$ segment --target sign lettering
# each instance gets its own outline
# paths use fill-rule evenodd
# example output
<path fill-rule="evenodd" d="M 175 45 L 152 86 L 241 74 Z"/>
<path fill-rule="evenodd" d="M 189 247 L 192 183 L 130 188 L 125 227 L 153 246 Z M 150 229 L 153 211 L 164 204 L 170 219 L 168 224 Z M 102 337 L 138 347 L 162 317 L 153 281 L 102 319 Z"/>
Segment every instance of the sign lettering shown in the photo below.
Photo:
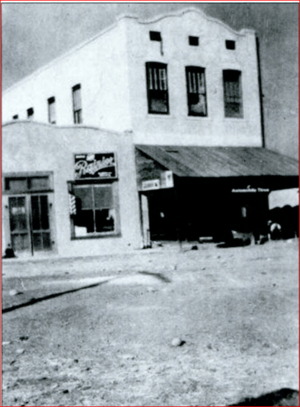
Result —
<path fill-rule="evenodd" d="M 116 170 L 116 161 L 114 153 L 100 153 L 96 154 L 75 154 L 75 179 L 95 178 L 108 179 L 115 178 L 117 177 Z"/>

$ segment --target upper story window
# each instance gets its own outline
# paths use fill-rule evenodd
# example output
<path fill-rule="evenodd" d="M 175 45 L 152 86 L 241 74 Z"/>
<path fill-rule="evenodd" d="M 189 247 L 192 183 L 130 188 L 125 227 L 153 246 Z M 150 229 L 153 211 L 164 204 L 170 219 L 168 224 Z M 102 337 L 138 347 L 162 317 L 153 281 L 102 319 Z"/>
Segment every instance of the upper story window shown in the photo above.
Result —
<path fill-rule="evenodd" d="M 152 62 L 147 62 L 146 65 L 147 87 L 148 105 L 148 113 L 164 114 L 168 114 L 169 112 L 168 90 L 167 75 L 167 65 L 162 63 Z"/>
<path fill-rule="evenodd" d="M 153 41 L 160 41 L 158 42 L 162 41 L 161 34 L 160 32 L 156 31 L 151 31 L 149 32 L 150 40 Z"/>
<path fill-rule="evenodd" d="M 55 101 L 55 97 L 52 97 L 48 99 L 48 122 L 51 124 L 56 124 L 56 116 Z"/>
<path fill-rule="evenodd" d="M 236 70 L 224 70 L 223 73 L 224 100 L 225 117 L 240 118 L 244 117 L 243 116 L 242 94 L 241 79 L 241 72 Z"/>
<path fill-rule="evenodd" d="M 13 116 L 12 119 L 14 120 L 18 120 L 19 116 L 17 114 Z"/>
<path fill-rule="evenodd" d="M 207 116 L 206 86 L 205 79 L 205 69 L 200 67 L 188 66 L 186 69 L 187 94 L 188 110 L 188 116 Z"/>
<path fill-rule="evenodd" d="M 34 110 L 33 108 L 29 108 L 28 110 L 27 108 L 27 119 L 29 120 L 33 120 L 34 118 Z"/>
<path fill-rule="evenodd" d="M 81 86 L 79 83 L 72 88 L 73 108 L 73 114 L 74 124 L 78 124 L 82 123 L 82 111 L 81 92 Z"/>
<path fill-rule="evenodd" d="M 199 46 L 199 37 L 195 36 L 189 36 L 189 45 L 192 46 Z"/>
<path fill-rule="evenodd" d="M 226 49 L 233 50 L 235 50 L 236 46 L 236 45 L 235 41 L 231 40 L 226 40 L 225 43 Z"/>

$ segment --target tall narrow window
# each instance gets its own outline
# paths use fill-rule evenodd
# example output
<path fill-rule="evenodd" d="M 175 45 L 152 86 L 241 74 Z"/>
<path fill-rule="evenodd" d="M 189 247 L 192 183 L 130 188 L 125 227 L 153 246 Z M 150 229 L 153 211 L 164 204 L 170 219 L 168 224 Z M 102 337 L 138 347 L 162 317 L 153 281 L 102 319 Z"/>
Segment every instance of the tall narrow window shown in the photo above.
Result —
<path fill-rule="evenodd" d="M 148 113 L 169 114 L 168 90 L 167 77 L 167 65 L 162 63 L 148 62 L 146 65 L 147 85 L 148 107 Z"/>
<path fill-rule="evenodd" d="M 27 108 L 27 119 L 29 120 L 33 120 L 34 118 L 34 110 L 33 108 L 29 108 L 28 110 Z"/>
<path fill-rule="evenodd" d="M 206 86 L 205 79 L 205 69 L 200 67 L 188 66 L 186 69 L 187 93 L 188 111 L 188 116 L 207 116 Z"/>
<path fill-rule="evenodd" d="M 56 116 L 55 101 L 55 97 L 52 97 L 48 99 L 48 120 L 50 124 L 56 124 Z"/>
<path fill-rule="evenodd" d="M 238 118 L 242 118 L 243 116 L 242 96 L 241 79 L 241 72 L 236 70 L 223 70 L 224 100 L 225 117 Z"/>
<path fill-rule="evenodd" d="M 82 112 L 81 93 L 81 86 L 79 83 L 72 88 L 73 104 L 73 116 L 74 122 L 75 124 L 79 124 L 82 123 Z"/>

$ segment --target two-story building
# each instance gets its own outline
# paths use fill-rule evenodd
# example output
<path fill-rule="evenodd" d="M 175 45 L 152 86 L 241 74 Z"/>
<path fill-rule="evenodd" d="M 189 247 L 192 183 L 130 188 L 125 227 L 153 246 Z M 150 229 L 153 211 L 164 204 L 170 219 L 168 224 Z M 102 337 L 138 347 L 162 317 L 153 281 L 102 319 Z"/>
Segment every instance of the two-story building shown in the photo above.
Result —
<path fill-rule="evenodd" d="M 9 123 L 3 126 L 3 183 L 7 209 L 4 214 L 6 240 L 17 252 L 21 250 L 13 240 L 14 219 L 12 202 L 18 197 L 33 196 L 29 186 L 38 172 L 49 172 L 47 188 L 62 199 L 61 203 L 52 204 L 53 212 L 66 212 L 67 198 L 70 193 L 75 197 L 76 210 L 80 212 L 75 220 L 65 213 L 63 222 L 53 219 L 57 235 L 61 236 L 56 250 L 60 254 L 66 252 L 86 255 L 89 251 L 87 239 L 106 236 L 101 226 L 111 214 L 105 206 L 105 216 L 96 215 L 109 194 L 103 193 L 96 199 L 95 185 L 102 185 L 106 176 L 96 169 L 100 162 L 117 158 L 104 153 L 118 151 L 118 161 L 123 163 L 125 152 L 135 145 L 135 159 L 129 153 L 127 175 L 129 192 L 121 188 L 121 176 L 126 167 L 118 166 L 120 181 L 119 195 L 123 205 L 116 221 L 119 239 L 123 240 L 122 225 L 132 221 L 134 239 L 124 238 L 125 247 L 140 247 L 139 239 L 147 247 L 153 239 L 194 239 L 204 235 L 222 239 L 225 230 L 243 225 L 247 227 L 255 224 L 256 233 L 263 232 L 267 220 L 268 194 L 271 190 L 298 186 L 298 163 L 294 160 L 265 149 L 263 141 L 259 71 L 255 31 L 246 29 L 236 32 L 220 21 L 207 16 L 197 9 L 185 9 L 178 13 L 161 16 L 151 21 L 142 21 L 134 16 L 125 16 L 95 37 L 45 66 L 4 92 L 2 102 L 3 120 Z M 60 138 L 63 146 L 65 131 L 72 148 L 64 151 L 67 165 L 64 181 L 49 189 L 51 180 L 59 176 L 63 161 L 59 153 Z M 104 239 L 96 239 L 90 252 L 112 250 Z M 35 209 L 30 203 L 26 226 L 30 230 Z M 78 163 L 88 171 L 83 178 L 77 179 Z M 15 160 L 15 148 L 22 149 L 22 164 Z M 68 223 L 70 234 L 57 231 L 62 223 L 66 231 Z M 28 184 L 27 189 L 16 180 L 25 178 Z M 51 150 L 52 158 L 45 167 L 44 161 Z M 88 138 L 86 127 L 92 128 L 93 137 Z M 11 182 L 19 187 L 5 189 Z M 129 202 L 133 203 L 130 211 L 125 210 Z M 108 131 L 115 135 L 102 137 Z M 48 123 L 44 126 L 29 122 Z M 47 144 L 42 139 L 45 132 Z"/>

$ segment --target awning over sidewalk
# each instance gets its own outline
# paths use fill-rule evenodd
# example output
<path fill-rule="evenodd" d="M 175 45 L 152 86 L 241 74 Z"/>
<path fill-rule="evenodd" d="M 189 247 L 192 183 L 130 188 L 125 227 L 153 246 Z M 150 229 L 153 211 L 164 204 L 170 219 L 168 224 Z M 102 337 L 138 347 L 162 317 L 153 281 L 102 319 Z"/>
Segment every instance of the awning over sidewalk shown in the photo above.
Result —
<path fill-rule="evenodd" d="M 188 146 L 169 146 L 147 145 L 136 145 L 136 148 L 172 172 L 179 177 L 214 177 L 218 178 L 222 177 L 257 176 L 278 176 L 299 177 L 299 165 L 297 160 L 272 151 L 264 148 L 252 147 L 210 147 Z"/>

